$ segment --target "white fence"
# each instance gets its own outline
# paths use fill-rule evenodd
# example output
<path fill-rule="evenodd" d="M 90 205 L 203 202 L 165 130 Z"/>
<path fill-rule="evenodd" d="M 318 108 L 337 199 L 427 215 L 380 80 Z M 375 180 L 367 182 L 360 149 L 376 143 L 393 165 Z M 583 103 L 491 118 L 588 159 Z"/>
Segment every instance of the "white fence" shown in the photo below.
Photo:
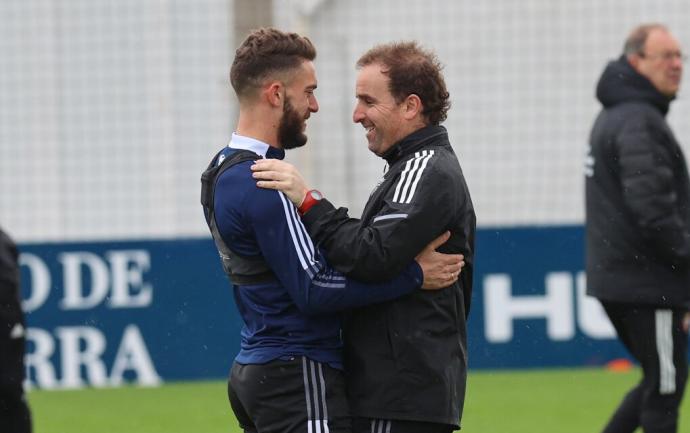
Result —
<path fill-rule="evenodd" d="M 61 0 L 6 0 L 0 3 L 0 223 L 20 241 L 207 236 L 198 200 L 199 175 L 212 153 L 227 143 L 237 110 L 227 77 L 234 50 L 235 3 L 231 0 Z M 411 38 L 436 51 L 443 63 L 453 105 L 446 124 L 466 174 L 481 226 L 544 225 L 582 223 L 582 162 L 591 123 L 599 108 L 593 90 L 606 62 L 618 56 L 625 36 L 637 23 L 655 21 L 666 23 L 685 46 L 690 48 L 690 3 L 685 0 L 481 0 L 378 0 L 274 0 L 274 26 L 307 34 L 316 43 L 320 110 L 309 122 L 310 144 L 288 156 L 303 169 L 306 177 L 337 204 L 348 206 L 357 216 L 383 170 L 384 162 L 368 152 L 362 128 L 352 123 L 356 58 L 373 44 Z M 681 143 L 690 146 L 690 108 L 683 89 L 668 116 Z"/>

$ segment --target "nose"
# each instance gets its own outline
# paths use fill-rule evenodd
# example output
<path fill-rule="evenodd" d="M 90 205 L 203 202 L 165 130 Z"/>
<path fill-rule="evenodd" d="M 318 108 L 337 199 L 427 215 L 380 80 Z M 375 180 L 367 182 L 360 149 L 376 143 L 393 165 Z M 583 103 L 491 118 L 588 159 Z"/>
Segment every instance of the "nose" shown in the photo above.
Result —
<path fill-rule="evenodd" d="M 312 95 L 309 100 L 309 108 L 310 112 L 314 112 L 312 113 L 318 112 L 319 108 L 319 105 L 317 100 L 315 96 L 313 95 Z"/>
<path fill-rule="evenodd" d="M 683 65 L 683 60 L 682 56 L 674 56 L 672 59 L 672 67 L 679 69 L 682 69 Z"/>
<path fill-rule="evenodd" d="M 365 118 L 364 113 L 364 112 L 361 108 L 359 102 L 358 105 L 357 103 L 353 112 L 353 122 L 356 123 L 360 123 Z"/>

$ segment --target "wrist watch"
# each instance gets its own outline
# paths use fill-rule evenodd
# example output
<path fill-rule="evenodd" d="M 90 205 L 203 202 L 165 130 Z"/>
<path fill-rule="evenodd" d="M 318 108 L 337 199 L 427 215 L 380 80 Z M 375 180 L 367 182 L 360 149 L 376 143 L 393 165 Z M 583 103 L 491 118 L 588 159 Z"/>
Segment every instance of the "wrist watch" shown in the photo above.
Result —
<path fill-rule="evenodd" d="M 323 199 L 323 195 L 317 190 L 313 189 L 308 191 L 307 192 L 302 202 L 297 210 L 300 215 L 304 215 L 310 208 Z"/>

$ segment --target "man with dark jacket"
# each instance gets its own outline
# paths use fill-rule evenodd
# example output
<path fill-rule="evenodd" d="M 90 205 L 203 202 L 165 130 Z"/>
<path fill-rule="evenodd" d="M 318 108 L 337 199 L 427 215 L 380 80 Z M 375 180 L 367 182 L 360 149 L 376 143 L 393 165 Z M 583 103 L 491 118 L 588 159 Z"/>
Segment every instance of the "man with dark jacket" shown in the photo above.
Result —
<path fill-rule="evenodd" d="M 597 96 L 603 106 L 592 130 L 586 169 L 586 222 L 588 294 L 600 300 L 623 343 L 643 368 L 643 379 L 626 396 L 604 430 L 605 433 L 632 432 L 639 426 L 646 433 L 669 433 L 677 431 L 678 409 L 687 380 L 687 313 L 690 302 L 690 183 L 683 153 L 665 119 L 670 103 L 677 93 L 681 80 L 683 56 L 677 41 L 663 25 L 640 25 L 627 38 L 621 58 L 608 64 L 597 86 Z"/>
<path fill-rule="evenodd" d="M 25 376 L 24 365 L 25 341 L 25 322 L 19 299 L 19 275 L 18 252 L 14 242 L 0 229 L 0 431 L 10 433 L 29 433 L 31 429 L 31 419 L 23 388 L 23 381 Z"/>
<path fill-rule="evenodd" d="M 369 198 L 361 219 L 350 219 L 345 208 L 337 209 L 317 192 L 308 189 L 295 168 L 279 161 L 258 161 L 253 168 L 259 186 L 282 190 L 299 207 L 303 221 L 313 239 L 323 248 L 330 263 L 349 276 L 367 281 L 382 281 L 398 273 L 420 248 L 447 229 L 453 235 L 441 251 L 463 254 L 466 262 L 458 281 L 441 291 L 430 293 L 418 291 L 394 300 L 351 310 L 344 327 L 345 367 L 349 400 L 355 419 L 354 432 L 424 433 L 449 432 L 459 428 L 464 400 L 467 369 L 466 324 L 472 288 L 475 216 L 471 199 L 457 158 L 449 142 L 447 131 L 439 124 L 446 119 L 449 97 L 436 56 L 411 42 L 376 46 L 359 58 L 354 120 L 365 128 L 369 149 L 388 163 L 388 170 Z"/>

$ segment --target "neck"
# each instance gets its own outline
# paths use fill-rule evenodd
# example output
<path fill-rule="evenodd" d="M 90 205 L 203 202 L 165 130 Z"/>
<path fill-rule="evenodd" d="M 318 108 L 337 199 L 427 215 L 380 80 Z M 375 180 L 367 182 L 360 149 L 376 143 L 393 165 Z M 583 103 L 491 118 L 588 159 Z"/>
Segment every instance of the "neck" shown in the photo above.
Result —
<path fill-rule="evenodd" d="M 282 148 L 278 142 L 278 130 L 279 122 L 271 117 L 271 113 L 263 113 L 256 109 L 244 109 L 240 108 L 240 112 L 236 130 L 237 134 L 259 140 L 276 148 Z"/>
<path fill-rule="evenodd" d="M 401 140 L 405 138 L 419 130 L 424 128 L 428 126 L 423 119 L 415 119 L 417 120 L 407 123 L 400 127 L 400 134 Z"/>

